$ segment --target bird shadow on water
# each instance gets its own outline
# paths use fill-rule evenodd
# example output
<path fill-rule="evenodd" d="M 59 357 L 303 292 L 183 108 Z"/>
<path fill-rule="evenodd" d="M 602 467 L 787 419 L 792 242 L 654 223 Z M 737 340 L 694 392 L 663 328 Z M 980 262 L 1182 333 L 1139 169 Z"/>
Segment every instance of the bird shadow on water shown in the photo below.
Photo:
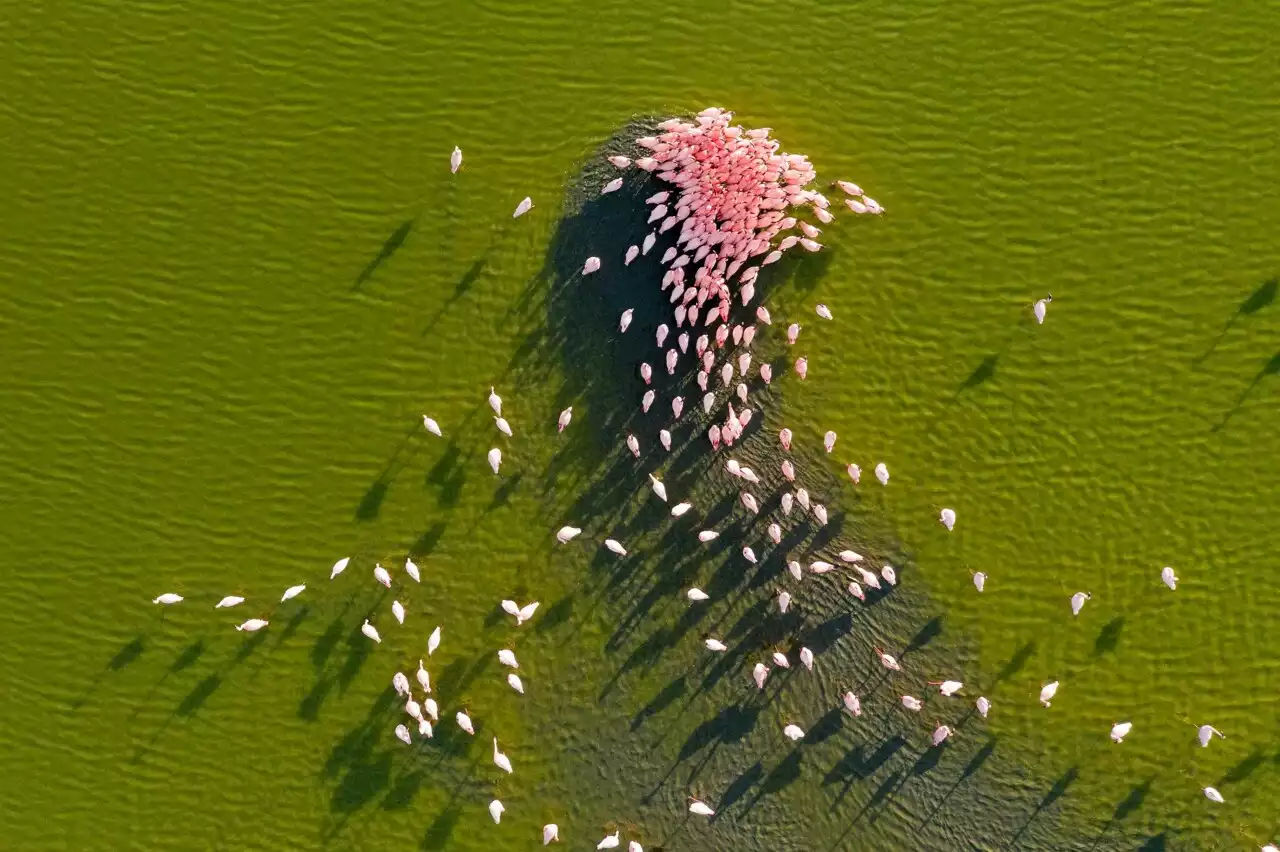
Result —
<path fill-rule="evenodd" d="M 447 848 L 454 832 L 461 819 L 461 809 L 455 806 L 451 806 L 438 814 L 428 827 L 423 837 L 420 847 L 425 852 L 438 852 Z"/>
<path fill-rule="evenodd" d="M 1230 409 L 1225 413 L 1221 421 L 1213 427 L 1211 431 L 1216 433 L 1224 429 L 1228 424 L 1230 420 L 1242 407 L 1263 380 L 1276 375 L 1280 375 L 1280 352 L 1277 352 L 1261 367 Z"/>
<path fill-rule="evenodd" d="M 1101 656 L 1115 651 L 1119 643 L 1125 622 L 1125 616 L 1117 616 L 1105 624 L 1099 632 L 1095 640 L 1093 652 L 1094 656 Z"/>
<path fill-rule="evenodd" d="M 416 216 L 400 224 L 396 229 L 386 240 L 375 257 L 360 272 L 351 288 L 352 291 L 359 291 L 381 266 L 391 258 L 402 247 L 416 223 Z"/>
<path fill-rule="evenodd" d="M 1264 282 L 1242 301 L 1208 349 L 1193 362 L 1193 366 L 1198 366 L 1211 356 L 1236 323 L 1259 312 L 1273 303 L 1280 288 L 1280 279 L 1274 277 Z"/>
<path fill-rule="evenodd" d="M 1039 814 L 1050 807 L 1065 795 L 1079 776 L 1079 768 L 1073 765 L 1057 779 L 1024 822 L 1014 836 L 1006 848 L 1013 849 L 1019 848 L 1017 844 L 1019 840 Z"/>
<path fill-rule="evenodd" d="M 1154 782 L 1154 778 L 1149 778 L 1140 784 L 1134 786 L 1116 807 L 1113 813 L 1096 838 L 1090 848 L 1091 852 L 1095 849 L 1114 826 L 1119 824 L 1141 808 L 1147 797 Z"/>

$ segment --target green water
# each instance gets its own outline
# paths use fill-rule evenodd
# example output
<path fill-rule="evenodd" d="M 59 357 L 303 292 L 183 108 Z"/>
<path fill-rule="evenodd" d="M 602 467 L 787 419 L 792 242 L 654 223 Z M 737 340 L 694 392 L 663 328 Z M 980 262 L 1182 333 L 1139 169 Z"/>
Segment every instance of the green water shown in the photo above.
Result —
<path fill-rule="evenodd" d="M 612 828 L 666 849 L 1249 849 L 1280 826 L 1278 459 L 1280 272 L 1280 81 L 1274 4 L 937 3 L 636 5 L 562 4 L 27 5 L 4 16 L 0 169 L 0 514 L 5 556 L 0 846 L 16 849 L 528 849 L 554 819 L 568 848 L 587 849 Z M 601 332 L 643 273 L 600 280 L 601 300 L 568 308 L 565 262 L 605 233 L 561 220 L 562 200 L 590 154 L 635 115 L 692 110 L 715 103 L 811 156 L 823 179 L 855 179 L 890 210 L 872 222 L 842 217 L 823 234 L 828 251 L 781 268 L 768 300 L 775 318 L 800 321 L 810 380 L 775 382 L 766 426 L 791 425 L 828 505 L 847 513 L 841 536 L 901 566 L 902 587 L 870 608 L 808 589 L 791 623 L 767 617 L 774 576 L 739 584 L 730 546 L 707 561 L 649 497 L 616 429 L 637 403 L 632 356 Z M 444 711 L 466 705 L 481 727 L 472 743 L 443 719 L 435 743 L 405 749 L 390 733 L 403 716 L 386 695 L 392 672 L 413 669 L 436 623 L 446 635 L 430 666 Z M 919 719 L 891 709 L 896 693 L 954 676 L 993 698 L 990 720 L 967 719 L 944 752 L 922 748 L 934 719 L 959 720 L 969 705 L 933 700 Z M 756 697 L 749 663 L 793 640 L 822 642 L 819 669 Z M 688 450 L 667 478 L 724 515 L 734 494 Z M 425 582 L 385 592 L 371 580 L 373 561 L 397 567 L 413 552 Z M 902 687 L 877 682 L 869 647 L 911 648 Z M 538 619 L 517 631 L 493 609 L 501 597 L 542 600 Z M 841 691 L 862 682 L 871 697 L 863 721 L 832 714 Z M 516 439 L 492 431 L 484 399 L 490 384 L 502 391 Z M 725 591 L 704 614 L 690 615 L 678 591 L 696 581 Z M 528 694 L 510 691 L 493 653 L 516 647 Z M 708 663 L 699 638 L 714 631 L 741 642 L 727 661 Z M 716 822 L 684 822 L 686 794 L 723 806 Z M 551 532 L 568 520 L 588 528 L 579 544 L 556 548 Z M 634 551 L 621 565 L 594 547 L 611 533 Z M 1188 722 L 1213 724 L 1228 735 L 1202 751 Z M 508 779 L 489 763 L 493 734 L 517 766 Z M 149 599 L 173 589 L 189 599 L 161 616 Z M 251 615 L 273 623 L 251 640 L 230 628 Z M 778 733 L 791 720 L 812 731 L 795 751 Z M 1034 326 L 1027 305 L 1051 291 L 1048 322 Z M 1051 678 L 1064 684 L 1048 712 L 1034 695 Z M 868 473 L 858 490 L 838 478 L 847 460 Z M 1135 723 L 1122 747 L 1105 740 L 1112 721 Z M 573 402 L 575 427 L 557 437 L 555 413 Z M 367 615 L 383 630 L 376 650 L 357 631 Z M 494 444 L 508 455 L 498 480 L 483 459 Z M 815 450 L 827 428 L 841 435 L 832 460 Z M 421 432 L 424 411 L 441 421 L 448 441 Z M 250 600 L 229 614 L 211 605 L 232 592 Z M 500 827 L 484 811 L 496 794 L 509 808 Z M 935 522 L 944 504 L 960 515 L 951 535 Z M 1074 620 L 1067 599 L 1082 589 L 1094 597 Z M 1183 577 L 1175 593 L 1157 580 L 1166 563 Z M 868 474 L 883 459 L 893 476 L 884 490 Z M 353 567 L 330 584 L 328 566 L 349 554 Z M 525 194 L 538 206 L 514 223 L 509 213 Z M 402 629 L 389 616 L 393 597 L 410 609 Z M 467 158 L 456 177 L 446 167 L 455 143 Z M 308 592 L 277 606 L 282 590 L 304 581 Z M 833 307 L 834 325 L 812 316 L 816 300 Z M 971 570 L 991 575 L 985 595 L 973 591 Z M 1226 806 L 1202 798 L 1206 783 L 1222 789 Z M 782 358 L 775 331 L 758 348 Z"/>

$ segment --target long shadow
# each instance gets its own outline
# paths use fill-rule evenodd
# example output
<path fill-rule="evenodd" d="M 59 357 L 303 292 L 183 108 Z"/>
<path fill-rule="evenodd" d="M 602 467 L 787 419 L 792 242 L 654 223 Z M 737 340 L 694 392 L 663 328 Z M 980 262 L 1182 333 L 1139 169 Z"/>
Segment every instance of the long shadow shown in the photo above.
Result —
<path fill-rule="evenodd" d="M 1233 406 L 1227 411 L 1223 418 L 1212 430 L 1215 434 L 1225 428 L 1230 420 L 1241 408 L 1260 383 L 1268 377 L 1280 374 L 1280 352 L 1277 352 L 1265 363 L 1246 388 L 1237 399 Z"/>
<path fill-rule="evenodd" d="M 712 823 L 717 820 L 735 804 L 745 796 L 765 775 L 762 761 L 756 761 L 753 765 L 743 772 L 729 784 L 720 797 L 716 813 L 711 819 Z"/>
<path fill-rule="evenodd" d="M 118 671 L 126 667 L 138 659 L 145 650 L 145 634 L 140 634 L 123 645 L 105 666 L 111 671 Z"/>
<path fill-rule="evenodd" d="M 474 261 L 455 286 L 453 293 L 443 302 L 433 317 L 428 322 L 424 328 L 423 335 L 428 335 L 453 305 L 468 294 L 476 281 L 482 275 L 488 259 L 488 251 L 487 253 Z"/>
<path fill-rule="evenodd" d="M 687 685 L 687 676 L 681 676 L 668 684 L 649 702 L 636 713 L 631 722 L 631 731 L 636 731 L 650 718 L 668 707 L 686 693 Z"/>
<path fill-rule="evenodd" d="M 929 813 L 918 823 L 917 828 L 927 825 L 946 804 L 953 794 L 971 777 L 978 772 L 985 763 L 993 755 L 997 745 L 998 739 L 993 736 L 973 755 L 963 768 L 958 778 L 939 799 Z"/>
<path fill-rule="evenodd" d="M 448 527 L 448 522 L 438 521 L 419 536 L 409 548 L 408 553 L 411 557 L 418 558 L 429 556 L 435 549 Z"/>
<path fill-rule="evenodd" d="M 1001 353 L 997 352 L 987 355 L 961 384 L 957 393 L 962 393 L 984 384 L 995 376 L 998 362 Z"/>
<path fill-rule="evenodd" d="M 378 253 L 360 273 L 352 286 L 352 291 L 360 290 L 371 276 L 378 270 L 380 266 L 391 258 L 405 242 L 416 222 L 416 216 L 403 222 L 386 240 Z"/>
<path fill-rule="evenodd" d="M 450 806 L 440 813 L 427 828 L 420 846 L 424 852 L 438 852 L 447 848 L 452 837 L 454 831 L 461 819 L 461 810 L 455 806 Z"/>
<path fill-rule="evenodd" d="M 1142 783 L 1134 786 L 1117 806 L 1112 815 L 1098 835 L 1090 848 L 1092 852 L 1109 832 L 1113 826 L 1122 822 L 1141 808 L 1147 797 L 1154 782 L 1152 777 Z"/>
<path fill-rule="evenodd" d="M 1274 302 L 1280 287 L 1280 279 L 1272 278 L 1263 283 L 1242 301 L 1208 349 L 1193 362 L 1193 366 L 1197 366 L 1210 357 L 1236 323 L 1242 319 L 1257 313 Z"/>
<path fill-rule="evenodd" d="M 1072 766 L 1058 778 L 1025 821 L 1014 836 L 1007 848 L 1014 849 L 1018 848 L 1017 842 L 1040 813 L 1063 797 L 1079 775 L 1078 767 Z"/>
<path fill-rule="evenodd" d="M 332 811 L 346 813 L 360 809 L 369 803 L 388 785 L 391 775 L 392 758 L 390 752 L 383 752 L 380 756 L 367 760 L 363 760 L 349 767 L 331 796 L 330 807 Z"/>
<path fill-rule="evenodd" d="M 1097 637 L 1094 644 L 1093 656 L 1101 656 L 1115 651 L 1120 639 L 1125 620 L 1125 616 L 1117 616 L 1104 625 Z"/>
<path fill-rule="evenodd" d="M 941 634 L 943 627 L 944 617 L 939 615 L 926 622 L 909 641 L 900 656 L 904 658 L 926 646 Z"/>
<path fill-rule="evenodd" d="M 1250 777 L 1260 766 L 1266 762 L 1267 757 L 1261 749 L 1254 749 L 1251 753 L 1231 768 L 1216 782 L 1216 786 L 1222 786 L 1243 781 Z"/>
<path fill-rule="evenodd" d="M 1001 683 L 1021 672 L 1038 650 L 1037 642 L 1033 640 L 1022 644 L 1010 659 L 995 676 L 995 683 Z"/>
<path fill-rule="evenodd" d="M 185 717 L 192 715 L 200 709 L 220 686 L 222 682 L 221 676 L 215 673 L 208 676 L 197 684 L 182 700 L 174 711 L 174 716 Z"/>
<path fill-rule="evenodd" d="M 801 749 L 795 748 L 774 767 L 763 779 L 759 789 L 746 807 L 748 812 L 754 808 L 763 798 L 780 792 L 799 779 L 801 775 L 803 758 Z"/>

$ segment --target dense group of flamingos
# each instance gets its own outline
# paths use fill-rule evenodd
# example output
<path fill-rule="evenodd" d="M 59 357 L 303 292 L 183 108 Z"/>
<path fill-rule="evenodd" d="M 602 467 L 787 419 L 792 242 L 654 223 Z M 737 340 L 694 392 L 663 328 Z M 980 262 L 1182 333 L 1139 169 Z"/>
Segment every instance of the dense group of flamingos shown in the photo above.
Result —
<path fill-rule="evenodd" d="M 769 128 L 747 129 L 731 124 L 732 113 L 709 107 L 692 120 L 670 119 L 657 125 L 658 135 L 634 140 L 648 155 L 633 159 L 620 154 L 607 157 L 622 174 L 600 187 L 601 195 L 619 190 L 633 170 L 651 174 L 668 187 L 645 199 L 651 231 L 618 260 L 626 266 L 649 254 L 663 234 L 677 228 L 675 240 L 661 255 L 663 293 L 669 289 L 675 331 L 663 322 L 653 332 L 667 374 L 673 375 L 692 343 L 704 415 L 719 411 L 705 434 L 713 452 L 733 446 L 750 423 L 751 347 L 759 326 L 729 323 L 733 298 L 748 309 L 755 297 L 755 282 L 761 268 L 776 262 L 797 245 L 808 252 L 821 251 L 821 228 L 793 214 L 806 212 L 825 226 L 835 219 L 829 200 L 811 187 L 817 173 L 804 155 L 782 153 Z M 397 671 L 392 683 L 420 737 L 431 738 L 440 713 L 423 659 L 419 659 L 415 676 L 422 700 L 417 700 L 410 677 Z M 784 520 L 799 506 L 801 523 L 827 524 L 827 510 L 798 483 L 795 463 L 784 457 L 779 471 L 788 484 L 779 501 Z M 862 554 L 842 549 L 837 558 L 849 572 L 847 589 L 853 599 L 866 600 L 865 586 L 875 590 L 898 583 L 893 565 L 871 570 Z M 758 516 L 761 504 L 749 487 L 763 485 L 759 474 L 729 457 L 724 470 L 741 482 L 739 500 L 746 511 Z M 858 215 L 880 215 L 885 209 L 853 182 L 835 181 L 847 210 Z M 792 661 L 779 650 L 751 669 L 756 688 L 763 689 L 773 668 L 789 669 Z M 525 693 L 515 652 L 504 648 L 496 653 L 514 692 Z M 533 618 L 540 604 L 502 600 L 501 607 L 520 626 Z M 497 431 L 511 438 L 515 433 L 502 412 L 502 399 L 492 387 L 487 395 Z M 655 402 L 650 363 L 636 366 L 643 387 L 640 406 L 646 414 Z M 944 697 L 954 697 L 965 688 L 960 680 L 928 681 Z M 505 773 L 513 773 L 513 764 L 493 737 L 493 763 Z M 845 710 L 854 717 L 862 715 L 861 698 L 851 690 L 841 697 Z M 838 566 L 815 557 L 806 567 L 813 576 L 836 572 Z M 609 266 L 597 256 L 585 257 L 580 275 L 594 275 Z M 454 713 L 456 726 L 474 737 L 476 727 L 466 709 Z M 710 818 L 716 811 L 703 800 L 689 798 L 688 812 Z M 879 662 L 890 672 L 903 671 L 898 658 L 876 647 Z M 933 747 L 941 746 L 954 732 L 939 722 L 929 737 Z M 1039 703 L 1048 708 L 1060 685 L 1054 680 L 1040 688 Z M 1052 295 L 1031 303 L 1034 320 L 1043 324 Z M 651 472 L 649 486 L 657 499 L 668 503 L 666 484 Z M 1203 748 L 1221 733 L 1210 725 L 1200 725 L 1196 737 Z M 1129 721 L 1112 726 L 1109 739 L 1120 744 L 1133 728 Z M 269 626 L 267 619 L 251 618 L 236 626 L 237 631 L 254 632 Z M 560 826 L 551 822 L 541 828 L 544 846 L 559 840 Z M 958 520 L 954 508 L 942 508 L 937 519 L 950 532 Z M 600 839 L 596 849 L 618 848 L 622 842 L 620 829 Z M 1079 591 L 1070 598 L 1071 613 L 1077 616 L 1092 595 Z M 692 606 L 711 599 L 707 593 L 693 586 L 683 593 Z M 393 585 L 390 571 L 376 563 L 373 578 L 388 589 Z M 794 742 L 805 738 L 803 727 L 788 722 L 781 733 Z M 554 534 L 565 545 L 583 532 L 568 524 Z M 629 554 L 623 542 L 607 537 L 602 545 L 621 558 Z M 500 472 L 503 452 L 495 446 L 486 455 L 494 475 Z M 437 625 L 427 640 L 427 658 L 441 645 L 442 628 Z M 906 693 L 898 700 L 907 711 L 920 712 L 924 702 Z M 767 385 L 773 381 L 772 364 L 760 362 L 753 372 Z M 808 359 L 802 354 L 793 360 L 793 370 L 801 381 L 808 375 Z M 785 614 L 793 596 L 785 587 L 776 594 L 776 607 Z M 1172 567 L 1164 567 L 1159 578 L 1172 591 L 1179 581 Z M 381 643 L 379 630 L 366 619 L 360 629 L 371 642 Z M 788 345 L 796 346 L 802 326 L 792 322 L 784 332 Z M 642 456 L 638 437 L 628 433 L 622 442 L 635 457 Z M 794 433 L 785 427 L 777 436 L 783 451 L 789 455 Z M 876 481 L 886 487 L 891 476 L 885 462 L 874 466 Z M 797 660 L 812 671 L 816 658 L 809 648 L 800 648 Z M 793 558 L 786 569 L 796 582 L 804 576 L 805 565 Z M 729 646 L 710 635 L 702 641 L 709 652 L 720 653 Z M 769 327 L 774 320 L 762 304 L 753 311 L 756 322 Z M 496 797 L 487 808 L 497 824 L 507 808 Z M 556 426 L 561 433 L 572 425 L 571 406 L 560 413 Z M 681 418 L 685 400 L 677 395 L 670 402 L 673 423 Z M 669 513 L 678 518 L 695 509 L 690 502 L 675 502 Z M 618 333 L 627 334 L 634 314 L 629 308 L 619 317 Z M 438 421 L 423 414 L 424 430 L 443 438 Z M 977 712 L 985 719 L 993 705 L 984 695 L 975 699 Z M 153 599 L 155 604 L 174 605 L 185 598 L 168 592 Z M 409 726 L 398 724 L 394 735 L 408 745 L 414 741 Z M 775 545 L 782 541 L 782 527 L 777 519 L 766 528 Z M 406 558 L 403 573 L 421 583 L 419 566 Z M 535 206 L 527 196 L 516 207 L 512 218 L 522 217 Z M 1224 804 L 1223 794 L 1210 785 L 1201 791 L 1211 802 Z M 233 595 L 222 598 L 214 608 L 235 607 L 246 599 Z M 462 150 L 454 147 L 449 166 L 454 174 L 462 167 Z M 406 609 L 397 599 L 390 606 L 397 623 L 403 625 Z M 822 443 L 827 454 L 833 453 L 838 434 L 828 430 Z M 860 482 L 861 467 L 850 462 L 845 469 L 854 486 Z M 305 592 L 306 584 L 289 587 L 280 598 L 284 602 Z M 351 559 L 343 557 L 331 569 L 330 580 L 345 572 Z M 698 542 L 709 543 L 720 536 L 714 528 L 697 532 Z M 979 594 L 986 588 L 987 574 L 976 571 L 972 579 Z M 822 320 L 835 321 L 829 307 L 818 303 L 814 311 Z M 671 432 L 663 428 L 658 437 L 665 450 L 671 450 Z M 744 544 L 741 555 L 749 564 L 758 561 L 752 548 Z M 628 852 L 644 852 L 639 840 L 628 840 Z M 1262 852 L 1280 852 L 1269 843 Z"/>

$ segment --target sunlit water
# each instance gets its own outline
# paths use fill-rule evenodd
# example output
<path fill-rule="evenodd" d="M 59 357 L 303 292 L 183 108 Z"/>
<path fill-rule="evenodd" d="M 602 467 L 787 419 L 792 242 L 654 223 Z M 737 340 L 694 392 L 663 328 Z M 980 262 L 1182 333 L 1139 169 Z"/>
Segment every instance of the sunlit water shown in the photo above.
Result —
<path fill-rule="evenodd" d="M 4 32 L 0 297 L 0 526 L 5 544 L 2 846 L 18 849 L 531 848 L 553 820 L 570 848 L 589 848 L 610 830 L 670 849 L 1246 849 L 1266 842 L 1280 819 L 1277 648 L 1280 364 L 1277 11 L 1269 5 L 881 3 L 655 7 L 630 4 L 68 6 L 12 10 Z M 765 397 L 770 431 L 787 423 L 848 540 L 900 566 L 901 587 L 868 608 L 816 591 L 787 623 L 767 613 L 777 574 L 745 573 L 734 542 L 704 555 L 651 498 L 616 429 L 639 401 L 627 371 L 652 333 L 639 317 L 625 346 L 611 333 L 619 302 L 657 280 L 601 274 L 595 301 L 563 274 L 586 240 L 620 238 L 562 215 L 587 158 L 633 116 L 730 107 L 813 159 L 823 179 L 855 179 L 890 209 L 880 220 L 840 219 L 823 234 L 829 251 L 782 264 L 767 299 L 776 319 L 800 321 L 810 380 L 781 379 Z M 405 749 L 391 734 L 403 715 L 387 693 L 393 671 L 415 669 L 435 624 L 445 640 L 429 663 L 444 712 L 466 706 L 480 726 L 473 743 L 444 718 L 434 743 Z M 724 479 L 689 449 L 672 481 L 725 524 L 744 522 Z M 747 672 L 767 650 L 807 642 L 821 649 L 815 675 L 796 671 L 759 696 Z M 971 684 L 962 703 L 932 698 L 918 719 L 892 708 L 897 693 L 949 676 Z M 371 580 L 375 560 L 398 569 L 412 552 L 425 581 L 385 591 Z M 907 650 L 904 683 L 884 683 L 868 651 L 874 643 Z M 494 607 L 503 596 L 543 601 L 537 619 L 517 631 Z M 679 591 L 694 581 L 723 591 L 706 613 L 690 615 Z M 841 691 L 858 684 L 871 696 L 862 721 L 834 713 Z M 509 690 L 494 651 L 516 648 L 527 696 Z M 498 385 L 516 439 L 494 432 L 484 396 Z M 965 722 L 945 750 L 924 748 L 935 719 Z M 687 794 L 721 806 L 719 820 L 685 822 Z M 1190 725 L 1207 721 L 1228 734 L 1202 751 Z M 714 631 L 736 649 L 718 664 L 700 647 Z M 489 761 L 494 734 L 516 766 L 506 778 Z M 987 722 L 965 714 L 979 689 L 996 704 Z M 610 533 L 633 549 L 621 563 L 595 545 Z M 251 614 L 273 622 L 253 639 L 231 629 Z M 551 537 L 568 520 L 588 530 L 569 548 Z M 149 599 L 172 589 L 189 599 L 162 615 Z M 1028 304 L 1052 292 L 1047 323 L 1035 326 Z M 1063 682 L 1049 711 L 1034 701 L 1041 683 Z M 780 736 L 792 720 L 811 732 L 798 749 Z M 576 424 L 558 437 L 554 415 L 573 402 Z M 508 454 L 497 479 L 483 459 L 494 444 Z M 357 631 L 366 615 L 383 631 L 375 649 Z M 840 478 L 848 460 L 868 472 L 858 489 Z M 211 607 L 231 592 L 250 600 L 231 614 Z M 442 422 L 446 441 L 422 433 L 424 411 Z M 1121 747 L 1105 736 L 1122 719 L 1135 727 Z M 509 808 L 500 827 L 484 811 L 495 795 Z M 1176 593 L 1158 583 L 1163 564 L 1183 577 Z M 945 504 L 960 515 L 950 535 L 935 520 Z M 1067 599 L 1082 589 L 1094 597 L 1074 619 Z M 883 459 L 893 476 L 882 490 L 868 474 Z M 514 223 L 509 212 L 528 194 L 538 206 Z M 404 629 L 391 622 L 393 597 L 410 609 Z M 826 428 L 841 435 L 831 459 L 819 447 Z M 328 567 L 348 554 L 353 566 L 331 584 Z M 446 167 L 455 143 L 467 158 L 456 177 Z M 272 603 L 298 582 L 310 587 L 297 601 Z M 1210 783 L 1228 799 L 1215 807 L 1199 791 Z M 776 331 L 757 348 L 783 358 Z M 770 441 L 744 448 L 768 465 Z"/>

